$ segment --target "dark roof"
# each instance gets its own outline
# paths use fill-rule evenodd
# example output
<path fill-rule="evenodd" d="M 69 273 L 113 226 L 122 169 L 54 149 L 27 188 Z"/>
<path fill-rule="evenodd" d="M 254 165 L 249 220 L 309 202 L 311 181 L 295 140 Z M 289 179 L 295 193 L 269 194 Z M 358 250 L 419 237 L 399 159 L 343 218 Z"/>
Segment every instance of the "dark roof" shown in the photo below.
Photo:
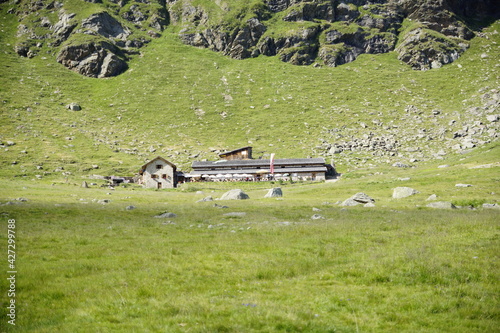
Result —
<path fill-rule="evenodd" d="M 251 146 L 248 146 L 240 148 L 230 151 L 224 152 L 219 154 L 219 156 L 223 156 L 231 154 L 244 150 L 250 149 L 252 148 Z"/>
<path fill-rule="evenodd" d="M 245 168 L 270 167 L 270 159 L 252 159 L 250 160 L 231 160 L 209 161 L 194 161 L 192 164 L 192 168 L 196 170 L 197 169 L 213 168 L 218 169 L 230 167 Z M 324 166 L 326 161 L 322 158 L 299 158 L 295 159 L 275 159 L 274 164 L 275 170 L 280 166 L 292 167 L 293 166 L 299 167 L 306 166 Z"/>
<path fill-rule="evenodd" d="M 270 173 L 269 168 L 260 169 L 254 168 L 246 168 L 242 169 L 227 169 L 205 170 L 195 170 L 190 173 L 192 175 L 201 175 L 205 174 L 209 175 L 224 174 L 256 174 L 266 170 Z M 323 172 L 327 172 L 327 168 L 324 166 L 316 166 L 314 167 L 310 167 L 288 168 L 274 168 L 274 174 L 287 174 L 300 173 Z"/>

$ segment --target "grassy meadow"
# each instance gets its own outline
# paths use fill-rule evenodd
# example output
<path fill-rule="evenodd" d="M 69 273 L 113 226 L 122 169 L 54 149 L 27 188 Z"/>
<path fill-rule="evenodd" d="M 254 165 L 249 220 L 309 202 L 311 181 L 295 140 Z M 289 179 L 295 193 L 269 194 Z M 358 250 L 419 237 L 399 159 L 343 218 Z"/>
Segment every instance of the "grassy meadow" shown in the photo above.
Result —
<path fill-rule="evenodd" d="M 80 188 L 81 176 L 59 181 L 5 179 L 0 197 L 2 222 L 1 247 L 7 247 L 6 226 L 8 219 L 16 219 L 18 320 L 15 328 L 1 321 L 2 330 L 27 332 L 497 332 L 499 325 L 499 210 L 481 208 L 481 203 L 498 203 L 498 146 L 489 146 L 459 158 L 449 158 L 446 169 L 437 164 L 428 164 L 419 169 L 388 168 L 375 174 L 347 173 L 337 182 L 315 183 L 193 183 L 171 190 L 150 190 L 131 185 L 111 189 L 97 185 Z M 376 200 L 374 208 L 342 207 L 337 203 L 362 190 Z M 250 200 L 195 202 L 209 195 L 217 198 L 230 188 L 241 188 L 250 195 Z M 455 210 L 437 210 L 424 207 L 430 194 L 465 207 Z M 392 187 L 411 186 L 421 193 L 405 199 L 391 199 Z M 272 186 L 282 186 L 284 198 L 262 198 Z M 474 186 L 466 188 L 455 188 L 456 178 Z M 162 212 L 173 212 L 176 218 L 154 218 Z M 1 279 L 1 290 L 8 289 L 7 279 Z M 6 300 L 2 300 L 2 319 L 6 314 Z M 247 213 L 242 216 L 223 215 L 234 212 Z M 111 200 L 106 205 L 98 202 L 103 199 Z M 320 219 L 311 219 L 314 214 L 322 215 Z"/>

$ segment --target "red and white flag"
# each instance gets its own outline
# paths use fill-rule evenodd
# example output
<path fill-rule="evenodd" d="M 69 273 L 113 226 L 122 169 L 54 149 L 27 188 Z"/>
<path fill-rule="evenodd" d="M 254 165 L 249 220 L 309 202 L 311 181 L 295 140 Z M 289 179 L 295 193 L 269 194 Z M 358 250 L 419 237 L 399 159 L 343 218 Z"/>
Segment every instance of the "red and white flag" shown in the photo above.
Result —
<path fill-rule="evenodd" d="M 276 154 L 272 153 L 270 157 L 270 173 L 273 174 L 274 174 L 274 155 Z"/>

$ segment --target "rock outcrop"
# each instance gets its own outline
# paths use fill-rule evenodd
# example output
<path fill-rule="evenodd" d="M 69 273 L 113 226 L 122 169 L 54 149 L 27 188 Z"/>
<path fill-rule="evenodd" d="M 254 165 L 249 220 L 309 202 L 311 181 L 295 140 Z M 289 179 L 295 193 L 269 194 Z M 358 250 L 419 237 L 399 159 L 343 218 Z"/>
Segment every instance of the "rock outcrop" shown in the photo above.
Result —
<path fill-rule="evenodd" d="M 113 1 L 117 6 L 110 6 L 99 0 L 86 0 L 93 4 L 92 11 L 101 6 L 102 10 L 89 15 L 83 18 L 76 13 L 68 10 L 63 2 L 40 0 L 36 2 L 20 0 L 15 12 L 20 18 L 17 35 L 18 41 L 15 46 L 16 52 L 21 56 L 32 58 L 37 55 L 44 44 L 51 47 L 56 48 L 57 60 L 67 68 L 86 76 L 99 78 L 115 76 L 127 69 L 128 54 L 138 53 L 137 49 L 142 47 L 148 43 L 152 37 L 157 37 L 168 23 L 168 14 L 165 0 L 158 0 L 138 1 L 134 4 L 128 4 L 128 1 Z M 145 34 L 139 32 L 151 29 Z M 54 16 L 58 19 L 51 21 Z"/>
<path fill-rule="evenodd" d="M 89 77 L 101 78 L 106 77 L 115 76 L 121 73 L 128 67 L 124 56 L 120 49 L 113 45 L 107 42 L 91 42 L 77 45 L 70 45 L 62 48 L 57 57 L 57 61 L 72 70 Z"/>
<path fill-rule="evenodd" d="M 462 1 L 450 0 L 436 1 L 382 0 L 376 1 L 354 0 L 347 1 L 321 0 L 265 0 L 261 6 L 252 7 L 251 17 L 243 26 L 211 21 L 207 12 L 201 6 L 193 7 L 190 1 L 185 0 L 182 14 L 176 16 L 176 21 L 186 26 L 180 34 L 181 39 L 187 44 L 212 49 L 236 59 L 240 59 L 262 55 L 277 56 L 283 61 L 298 65 L 309 65 L 320 59 L 324 65 L 333 67 L 353 61 L 362 53 L 374 54 L 394 51 L 399 38 L 403 40 L 397 49 L 399 59 L 407 63 L 414 69 L 423 70 L 438 68 L 455 60 L 468 48 L 467 41 L 475 35 L 467 25 L 457 17 L 468 18 L 491 16 L 498 16 L 498 11 L 491 0 L 483 0 L 475 6 Z M 272 20 L 263 20 L 263 18 L 276 17 L 290 25 L 285 32 L 277 32 Z M 402 35 L 399 31 L 404 22 L 410 22 Z"/>

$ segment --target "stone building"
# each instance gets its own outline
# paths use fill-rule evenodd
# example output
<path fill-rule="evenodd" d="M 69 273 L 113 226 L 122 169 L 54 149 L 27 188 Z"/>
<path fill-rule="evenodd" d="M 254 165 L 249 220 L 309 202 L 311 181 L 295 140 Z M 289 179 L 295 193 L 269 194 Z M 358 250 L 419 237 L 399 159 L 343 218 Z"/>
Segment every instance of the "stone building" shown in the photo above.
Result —
<path fill-rule="evenodd" d="M 141 184 L 147 188 L 154 188 L 158 189 L 167 188 L 173 188 L 177 187 L 177 174 L 176 170 L 177 168 L 174 164 L 159 156 L 152 160 L 142 166 L 139 172 L 139 184 Z"/>

